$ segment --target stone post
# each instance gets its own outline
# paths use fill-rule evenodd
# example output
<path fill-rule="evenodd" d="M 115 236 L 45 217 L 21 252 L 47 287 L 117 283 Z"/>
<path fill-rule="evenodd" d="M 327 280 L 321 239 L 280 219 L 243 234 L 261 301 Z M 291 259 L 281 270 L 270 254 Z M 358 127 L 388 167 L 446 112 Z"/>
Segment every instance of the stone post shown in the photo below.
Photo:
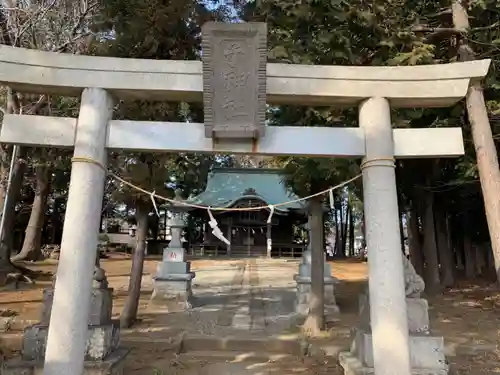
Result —
<path fill-rule="evenodd" d="M 43 375 L 82 375 L 87 337 L 87 323 L 90 311 L 92 283 L 95 261 L 105 179 L 107 174 L 99 165 L 75 159 L 72 164 L 70 184 L 61 245 L 61 250 L 55 286 L 53 303 L 48 334 L 47 345 Z M 103 89 L 92 88 L 83 90 L 76 132 L 74 155 L 77 158 L 87 158 L 106 166 L 106 156 L 107 125 L 112 116 L 113 102 L 109 94 Z"/>
<path fill-rule="evenodd" d="M 168 246 L 164 249 L 162 262 L 157 265 L 157 271 L 154 280 L 154 287 L 152 299 L 155 305 L 161 305 L 165 304 L 169 311 L 174 311 L 183 310 L 191 307 L 192 295 L 191 282 L 195 275 L 190 269 L 190 262 L 185 262 L 185 252 L 181 241 L 184 225 L 184 221 L 181 213 L 174 213 L 171 219 L 167 220 L 171 230 L 171 234 L 172 238 Z"/>
<path fill-rule="evenodd" d="M 324 271 L 325 258 L 324 247 L 323 224 L 323 208 L 321 200 L 312 198 L 309 202 L 309 207 L 311 214 L 310 219 L 311 247 L 312 248 L 311 257 L 310 289 L 308 301 L 308 315 L 302 328 L 311 335 L 316 335 L 325 328 L 325 300 L 324 296 L 325 290 L 324 280 L 325 276 Z"/>
<path fill-rule="evenodd" d="M 365 134 L 366 152 L 362 167 L 363 173 L 364 207 L 366 227 L 366 237 L 368 252 L 370 314 L 372 330 L 374 368 L 377 375 L 411 375 L 408 326 L 400 235 L 394 159 L 394 150 L 389 102 L 384 98 L 370 98 L 361 104 L 359 116 L 360 125 Z"/>

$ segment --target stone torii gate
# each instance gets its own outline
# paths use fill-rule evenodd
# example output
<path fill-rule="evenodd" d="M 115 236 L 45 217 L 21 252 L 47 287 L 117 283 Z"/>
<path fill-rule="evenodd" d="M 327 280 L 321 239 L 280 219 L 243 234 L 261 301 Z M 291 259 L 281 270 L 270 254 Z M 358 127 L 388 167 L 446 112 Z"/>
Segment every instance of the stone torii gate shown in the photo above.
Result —
<path fill-rule="evenodd" d="M 464 97 L 472 80 L 484 78 L 490 65 L 490 60 L 427 66 L 395 67 L 312 66 L 284 64 L 266 64 L 266 26 L 261 24 L 208 24 L 204 30 L 204 61 L 168 61 L 110 58 L 52 53 L 4 46 L 0 46 L 0 81 L 17 91 L 82 97 L 78 119 L 70 118 L 17 115 L 5 115 L 0 136 L 0 142 L 31 146 L 74 147 L 70 187 L 45 359 L 44 375 L 81 375 L 83 368 L 92 279 L 104 182 L 107 149 L 154 152 L 222 152 L 261 155 L 290 155 L 320 157 L 346 157 L 363 158 L 363 179 L 367 242 L 369 253 L 369 292 L 375 374 L 380 375 L 411 375 L 409 343 L 398 218 L 394 158 L 454 157 L 464 154 L 461 128 L 425 129 L 391 129 L 390 107 L 443 107 L 452 105 Z M 264 127 L 265 103 L 276 104 L 358 106 L 360 128 Z M 205 124 L 126 121 L 112 121 L 113 102 L 122 99 L 134 99 L 205 102 Z"/>

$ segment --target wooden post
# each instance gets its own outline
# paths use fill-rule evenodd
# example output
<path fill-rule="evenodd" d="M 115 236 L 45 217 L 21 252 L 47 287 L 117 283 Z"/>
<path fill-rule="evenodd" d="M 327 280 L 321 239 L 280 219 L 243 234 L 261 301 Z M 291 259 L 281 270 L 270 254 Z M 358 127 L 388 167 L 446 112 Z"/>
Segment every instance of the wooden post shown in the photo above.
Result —
<path fill-rule="evenodd" d="M 467 111 L 469 120 L 471 127 L 483 197 L 486 215 L 495 263 L 497 282 L 500 283 L 500 199 L 500 171 L 497 152 L 494 141 L 484 97 L 482 85 L 479 81 L 473 81 L 467 92 L 466 99 Z M 460 40 L 461 44 L 458 51 L 458 57 L 459 61 L 468 61 L 476 59 L 474 53 L 467 41 L 467 37 L 470 27 L 467 10 L 462 0 L 455 0 L 452 5 L 452 13 L 454 28 L 465 34 Z"/>

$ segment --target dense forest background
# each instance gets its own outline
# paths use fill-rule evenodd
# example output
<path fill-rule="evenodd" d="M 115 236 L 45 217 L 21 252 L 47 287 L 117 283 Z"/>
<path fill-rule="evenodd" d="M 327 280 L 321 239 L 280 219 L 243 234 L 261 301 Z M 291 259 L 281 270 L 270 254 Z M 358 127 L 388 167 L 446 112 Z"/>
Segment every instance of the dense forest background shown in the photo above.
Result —
<path fill-rule="evenodd" d="M 500 64 L 500 2 L 493 0 L 449 1 L 405 0 L 333 0 L 200 1 L 194 0 L 44 0 L 22 1 L 1 1 L 0 16 L 0 41 L 6 45 L 66 53 L 169 60 L 192 60 L 200 57 L 200 26 L 209 19 L 230 22 L 255 21 L 268 22 L 269 62 L 334 65 L 398 65 L 439 64 L 463 60 L 464 47 L 469 58 L 491 58 L 492 66 L 484 84 L 484 95 L 495 148 L 500 134 L 500 87 L 498 71 Z M 485 212 L 469 110 L 464 100 L 451 108 L 393 110 L 394 127 L 416 128 L 461 126 L 464 131 L 466 155 L 457 159 L 401 160 L 397 162 L 398 193 L 402 232 L 417 272 L 424 276 L 429 293 L 453 285 L 457 278 L 495 278 L 495 264 Z M 60 243 L 69 183 L 71 150 L 19 147 L 14 164 L 9 198 L 6 202 L 12 147 L 0 144 L 0 206 L 6 204 L 0 261 L 0 268 L 7 273 L 18 261 L 43 259 L 43 245 Z M 169 197 L 179 188 L 185 198 L 203 190 L 208 172 L 215 166 L 259 167 L 268 166 L 283 168 L 287 186 L 300 196 L 305 196 L 345 181 L 359 173 L 359 160 L 336 159 L 262 158 L 227 155 L 117 153 L 110 154 L 110 167 L 115 173 L 147 190 Z M 335 208 L 327 215 L 326 222 L 336 240 L 333 252 L 337 258 L 355 255 L 354 233 L 363 233 L 363 219 L 361 179 L 335 194 Z M 281 106 L 271 108 L 267 117 L 272 125 L 357 127 L 357 108 L 346 109 Z M 3 113 L 41 114 L 55 116 L 78 116 L 78 99 L 15 92 L 4 86 L 0 92 Z M 165 121 L 203 121 L 202 106 L 185 103 L 118 102 L 114 118 Z M 154 226 L 154 220 L 143 220 L 155 216 L 150 198 L 108 179 L 102 216 L 116 217 L 136 215 L 136 222 Z M 457 26 L 457 11 L 468 14 L 469 27 Z"/>

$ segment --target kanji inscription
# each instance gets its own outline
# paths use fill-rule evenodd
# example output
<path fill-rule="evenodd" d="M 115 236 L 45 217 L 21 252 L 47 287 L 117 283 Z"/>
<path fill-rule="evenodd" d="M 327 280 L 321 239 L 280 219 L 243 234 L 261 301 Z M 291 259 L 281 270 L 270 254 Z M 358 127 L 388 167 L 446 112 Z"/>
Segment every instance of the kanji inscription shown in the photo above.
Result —
<path fill-rule="evenodd" d="M 205 128 L 207 137 L 226 138 L 257 138 L 264 135 L 266 100 L 267 27 L 265 23 L 253 23 L 229 24 L 210 22 L 203 25 L 203 69 Z"/>

